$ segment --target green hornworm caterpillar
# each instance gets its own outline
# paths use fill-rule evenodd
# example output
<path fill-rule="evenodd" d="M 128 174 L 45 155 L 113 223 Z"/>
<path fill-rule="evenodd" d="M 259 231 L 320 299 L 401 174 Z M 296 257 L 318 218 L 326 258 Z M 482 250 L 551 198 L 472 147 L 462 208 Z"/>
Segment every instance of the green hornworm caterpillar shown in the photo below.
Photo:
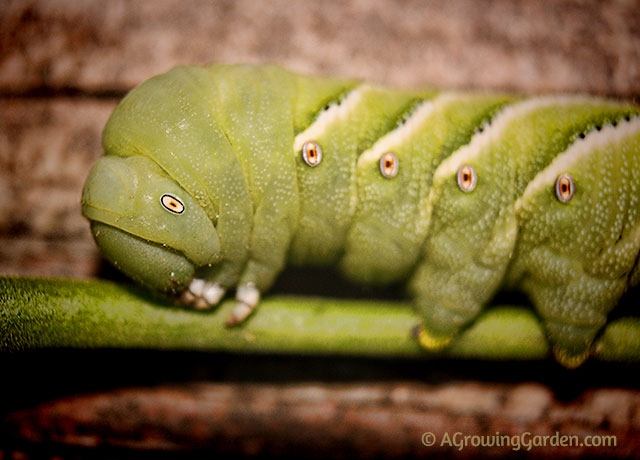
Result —
<path fill-rule="evenodd" d="M 236 287 L 236 305 L 228 324 L 241 323 L 258 304 L 260 293 L 269 288 L 285 264 L 337 264 L 350 279 L 377 284 L 406 280 L 423 323 L 418 337 L 423 346 L 436 349 L 447 345 L 460 329 L 470 324 L 501 286 L 515 287 L 528 294 L 542 319 L 558 360 L 569 367 L 579 365 L 588 355 L 591 344 L 624 291 L 639 282 L 640 235 L 640 110 L 631 104 L 579 96 L 516 97 L 492 94 L 393 90 L 356 82 L 300 76 L 277 67 L 215 65 L 208 67 L 179 67 L 145 82 L 126 96 L 108 121 L 102 138 L 106 155 L 98 160 L 86 182 L 82 200 L 83 214 L 90 220 L 95 240 L 112 263 L 145 286 L 181 296 L 181 302 L 200 309 L 217 304 L 227 289 Z"/>

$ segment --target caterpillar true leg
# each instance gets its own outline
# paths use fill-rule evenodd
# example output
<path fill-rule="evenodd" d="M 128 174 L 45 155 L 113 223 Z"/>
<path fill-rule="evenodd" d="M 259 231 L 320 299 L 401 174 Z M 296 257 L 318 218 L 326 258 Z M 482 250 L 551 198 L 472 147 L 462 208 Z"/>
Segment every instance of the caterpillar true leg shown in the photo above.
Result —
<path fill-rule="evenodd" d="M 253 283 L 247 283 L 249 284 L 239 286 L 236 295 L 236 303 L 225 323 L 228 326 L 234 326 L 243 322 L 248 318 L 258 305 L 260 298 L 260 293 Z"/>
<path fill-rule="evenodd" d="M 210 308 L 218 304 L 223 297 L 226 291 L 220 284 L 209 282 L 203 279 L 194 278 L 189 285 L 189 287 L 183 291 L 180 297 L 181 303 L 187 306 L 191 306 L 196 309 L 205 309 Z"/>

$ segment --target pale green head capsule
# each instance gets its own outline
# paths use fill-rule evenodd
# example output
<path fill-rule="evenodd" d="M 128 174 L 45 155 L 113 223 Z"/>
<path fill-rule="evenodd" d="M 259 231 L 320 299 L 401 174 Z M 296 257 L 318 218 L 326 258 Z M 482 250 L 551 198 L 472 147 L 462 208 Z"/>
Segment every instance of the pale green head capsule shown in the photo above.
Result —
<path fill-rule="evenodd" d="M 140 156 L 126 157 L 106 156 L 100 158 L 93 168 L 85 184 L 82 200 L 82 212 L 91 222 L 92 232 L 98 245 L 109 260 L 127 275 L 143 284 L 165 292 L 178 292 L 188 285 L 198 267 L 215 264 L 220 258 L 220 247 L 216 229 L 202 207 L 158 166 L 148 158 Z"/>

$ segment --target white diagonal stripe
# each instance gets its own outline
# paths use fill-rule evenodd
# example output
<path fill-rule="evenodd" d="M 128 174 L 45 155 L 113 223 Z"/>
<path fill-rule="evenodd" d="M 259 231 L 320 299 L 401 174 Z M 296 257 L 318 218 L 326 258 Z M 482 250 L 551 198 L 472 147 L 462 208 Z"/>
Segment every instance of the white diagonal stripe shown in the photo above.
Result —
<path fill-rule="evenodd" d="M 579 139 L 566 150 L 555 158 L 546 168 L 536 175 L 528 185 L 520 199 L 516 201 L 516 209 L 519 209 L 522 203 L 526 201 L 529 194 L 534 194 L 541 188 L 547 187 L 551 184 L 555 183 L 556 178 L 561 174 L 570 171 L 571 167 L 587 158 L 592 152 L 597 151 L 611 144 L 621 143 L 625 138 L 636 134 L 640 134 L 640 117 L 636 117 L 628 122 L 619 122 L 616 128 L 610 124 L 606 125 L 599 131 L 595 130 L 586 135 L 584 139 Z"/>
<path fill-rule="evenodd" d="M 305 142 L 319 139 L 329 130 L 331 130 L 335 123 L 348 123 L 349 115 L 357 108 L 361 101 L 365 92 L 371 90 L 371 87 L 367 85 L 361 85 L 347 94 L 347 96 L 339 103 L 330 105 L 328 109 L 324 110 L 312 124 L 308 128 L 297 135 L 294 140 L 294 152 L 299 152 Z"/>
<path fill-rule="evenodd" d="M 579 105 L 593 103 L 596 99 L 579 96 L 546 96 L 523 100 L 507 106 L 496 115 L 490 125 L 481 132 L 476 134 L 467 145 L 463 146 L 442 162 L 436 171 L 435 177 L 447 177 L 456 173 L 461 165 L 471 162 L 489 145 L 499 140 L 506 128 L 515 120 L 526 116 L 537 109 L 550 106 L 567 105 Z"/>

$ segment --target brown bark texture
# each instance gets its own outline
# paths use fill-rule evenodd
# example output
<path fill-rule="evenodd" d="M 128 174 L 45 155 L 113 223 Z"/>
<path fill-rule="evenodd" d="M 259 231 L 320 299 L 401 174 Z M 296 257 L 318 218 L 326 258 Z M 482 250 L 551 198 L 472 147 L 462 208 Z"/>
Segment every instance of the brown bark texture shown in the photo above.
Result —
<path fill-rule="evenodd" d="M 9 424 L 15 435 L 34 442 L 49 442 L 85 448 L 105 446 L 151 451 L 214 452 L 249 456 L 260 455 L 282 455 L 307 458 L 397 458 L 451 455 L 467 458 L 510 458 L 517 454 L 530 458 L 580 458 L 584 455 L 623 459 L 636 455 L 640 446 L 639 428 L 640 395 L 612 389 L 589 390 L 575 401 L 559 402 L 545 386 L 535 383 L 485 385 L 477 382 L 457 382 L 441 386 L 406 382 L 360 384 L 249 384 L 193 383 L 175 386 L 125 388 L 110 392 L 69 397 L 49 402 L 11 414 Z"/>

